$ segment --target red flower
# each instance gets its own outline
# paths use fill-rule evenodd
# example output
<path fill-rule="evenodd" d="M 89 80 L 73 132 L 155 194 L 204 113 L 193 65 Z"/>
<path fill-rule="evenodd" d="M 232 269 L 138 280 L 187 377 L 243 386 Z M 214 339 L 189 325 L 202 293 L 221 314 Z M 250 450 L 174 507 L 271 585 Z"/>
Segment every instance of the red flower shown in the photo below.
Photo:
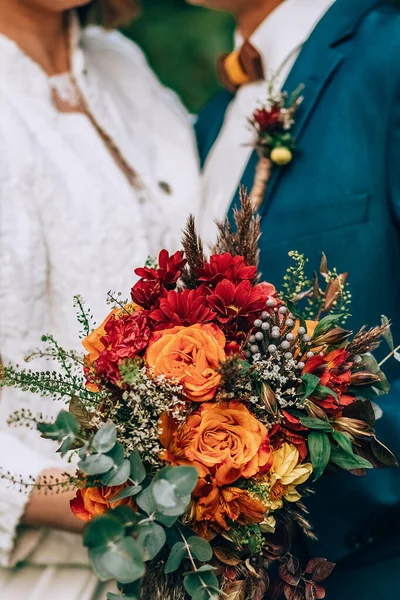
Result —
<path fill-rule="evenodd" d="M 221 325 L 234 330 L 238 329 L 246 333 L 251 325 L 253 318 L 265 309 L 265 304 L 268 297 L 262 286 L 258 285 L 254 286 L 247 280 L 241 282 L 237 285 L 228 280 L 224 280 L 217 284 L 214 292 L 207 297 L 208 305 L 216 314 L 215 320 Z"/>
<path fill-rule="evenodd" d="M 300 434 L 290 430 L 288 427 L 288 422 L 284 422 L 284 425 L 275 424 L 269 433 L 271 445 L 274 449 L 278 449 L 286 442 L 295 446 L 299 453 L 300 460 L 304 461 L 308 454 L 308 449 L 306 439 Z M 301 430 L 307 431 L 306 428 L 300 425 Z"/>
<path fill-rule="evenodd" d="M 124 359 L 136 357 L 146 349 L 150 337 L 151 331 L 148 325 L 148 320 L 146 314 L 142 311 L 121 316 L 117 319 L 113 316 L 105 325 L 106 334 L 101 340 L 105 348 L 94 364 L 97 376 L 108 381 L 115 384 L 119 381 L 120 377 L 119 367 Z"/>
<path fill-rule="evenodd" d="M 150 309 L 157 305 L 161 295 L 162 291 L 161 284 L 160 280 L 156 279 L 147 280 L 145 279 L 141 279 L 134 285 L 131 291 L 131 297 L 133 302 L 146 309 Z"/>
<path fill-rule="evenodd" d="M 248 280 L 252 281 L 257 275 L 257 268 L 253 266 L 249 266 L 245 261 L 243 256 L 237 256 L 233 257 L 230 253 L 219 254 L 210 256 L 209 262 L 205 262 L 201 268 L 197 269 L 197 273 L 199 280 L 205 282 L 214 288 L 222 279 L 227 279 L 237 284 L 244 280 Z"/>
<path fill-rule="evenodd" d="M 318 392 L 313 394 L 311 398 L 314 402 L 323 408 L 326 412 L 335 413 L 341 411 L 343 407 L 352 404 L 355 400 L 354 396 L 346 393 L 350 384 L 352 363 L 348 362 L 349 354 L 345 349 L 337 349 L 330 352 L 327 356 L 317 355 L 308 360 L 303 370 L 303 373 L 311 373 L 320 378 L 320 385 L 330 388 L 336 395 L 338 399 L 331 395 L 323 395 Z"/>
<path fill-rule="evenodd" d="M 206 296 L 208 291 L 205 286 L 201 286 L 194 290 L 185 289 L 180 292 L 173 290 L 169 291 L 166 296 L 160 299 L 159 308 L 151 312 L 149 316 L 152 321 L 155 322 L 155 330 L 170 328 L 179 325 L 189 326 L 198 323 L 206 323 L 212 321 L 216 314 L 208 307 Z"/>
<path fill-rule="evenodd" d="M 279 105 L 274 105 L 268 110 L 264 108 L 255 110 L 253 117 L 255 123 L 261 131 L 265 132 L 275 130 L 277 125 L 279 125 L 281 121 L 281 109 Z"/>
<path fill-rule="evenodd" d="M 183 268 L 187 262 L 184 258 L 184 253 L 181 251 L 177 251 L 174 255 L 170 256 L 167 250 L 163 249 L 160 253 L 158 259 L 158 269 L 145 267 L 136 269 L 135 273 L 140 277 L 147 280 L 151 280 L 158 279 L 166 289 L 173 289 L 182 272 Z"/>
<path fill-rule="evenodd" d="M 132 300 L 144 308 L 149 309 L 156 306 L 164 288 L 168 290 L 174 289 L 177 281 L 181 275 L 183 267 L 185 266 L 186 262 L 182 251 L 178 251 L 174 255 L 170 256 L 167 250 L 163 249 L 160 253 L 158 259 L 158 269 L 145 267 L 136 269 L 135 274 L 142 278 L 133 287 L 131 291 Z"/>

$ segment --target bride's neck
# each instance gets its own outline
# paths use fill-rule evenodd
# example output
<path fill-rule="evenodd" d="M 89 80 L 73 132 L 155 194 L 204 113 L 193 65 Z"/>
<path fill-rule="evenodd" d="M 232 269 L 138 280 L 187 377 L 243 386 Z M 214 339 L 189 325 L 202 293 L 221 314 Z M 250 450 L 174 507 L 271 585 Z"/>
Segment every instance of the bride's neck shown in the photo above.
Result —
<path fill-rule="evenodd" d="M 67 37 L 67 21 L 64 14 L 57 12 L 53 12 L 30 6 L 24 0 L 1 0 L 0 23 L 0 33 L 15 42 L 27 56 L 40 65 L 43 70 L 49 75 L 53 75 L 69 71 L 69 63 Z"/>

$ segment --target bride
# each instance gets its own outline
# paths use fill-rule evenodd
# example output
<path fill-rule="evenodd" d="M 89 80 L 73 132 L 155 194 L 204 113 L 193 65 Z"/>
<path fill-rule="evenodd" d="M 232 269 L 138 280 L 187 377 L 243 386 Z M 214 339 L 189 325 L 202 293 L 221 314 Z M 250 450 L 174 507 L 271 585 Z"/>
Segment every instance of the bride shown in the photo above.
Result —
<path fill-rule="evenodd" d="M 42 333 L 51 333 L 66 348 L 76 348 L 79 337 L 72 297 L 81 293 L 96 319 L 101 320 L 107 310 L 105 300 L 108 289 L 122 291 L 126 298 L 133 281 L 133 270 L 162 247 L 175 248 L 187 214 L 198 210 L 198 176 L 196 152 L 188 117 L 173 94 L 162 87 L 147 65 L 140 49 L 110 28 L 133 16 L 136 6 L 133 0 L 1 0 L 0 23 L 0 355 L 3 363 L 21 363 L 25 354 L 39 345 Z M 4 600 L 85 600 L 105 597 L 87 566 L 86 553 L 77 534 L 81 525 L 69 512 L 70 493 L 51 495 L 20 493 L 2 481 L 0 487 L 0 599 Z M 38 396 L 2 389 L 0 399 L 0 472 L 18 474 L 24 482 L 39 475 L 65 472 L 65 465 L 54 461 L 53 448 L 33 431 L 7 428 L 7 418 L 13 411 L 23 408 L 51 415 L 53 403 Z M 95 19 L 106 28 L 87 26 Z"/>

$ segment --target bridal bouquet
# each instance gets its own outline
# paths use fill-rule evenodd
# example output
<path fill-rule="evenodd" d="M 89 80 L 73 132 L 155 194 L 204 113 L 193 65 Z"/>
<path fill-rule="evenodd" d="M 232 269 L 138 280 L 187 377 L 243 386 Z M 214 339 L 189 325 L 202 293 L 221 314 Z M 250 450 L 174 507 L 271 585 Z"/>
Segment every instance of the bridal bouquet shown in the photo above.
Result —
<path fill-rule="evenodd" d="M 211 257 L 206 257 L 191 218 L 184 234 L 183 250 L 171 255 L 161 250 L 157 262 L 136 270 L 139 279 L 132 288 L 130 302 L 110 293 L 113 308 L 101 326 L 92 330 L 89 313 L 78 296 L 79 318 L 83 328 L 85 356 L 65 351 L 50 335 L 43 338 L 47 347 L 30 356 L 49 356 L 60 362 L 64 372 L 35 372 L 4 367 L 1 383 L 69 400 L 69 410 L 61 411 L 54 423 L 22 410 L 9 417 L 12 424 L 34 424 L 45 438 L 58 441 L 61 455 L 77 453 L 79 461 L 76 475 L 30 483 L 48 490 L 77 489 L 71 508 L 77 518 L 87 521 L 84 537 L 94 571 L 102 581 L 117 579 L 119 593 L 109 593 L 109 599 L 196 600 L 260 600 L 264 598 L 295 600 L 324 598 L 322 582 L 335 566 L 322 557 L 311 560 L 303 569 L 294 554 L 295 530 L 313 535 L 302 498 L 312 492 L 309 486 L 327 470 L 345 469 L 360 475 L 367 469 L 395 464 L 394 456 L 375 437 L 372 399 L 388 391 L 387 380 L 371 353 L 385 336 L 391 345 L 388 320 L 373 329 L 362 329 L 354 336 L 341 325 L 348 315 L 349 295 L 345 275 L 329 270 L 324 256 L 317 276 L 310 282 L 305 275 L 305 259 L 295 252 L 280 292 L 258 274 L 259 221 L 254 217 L 250 200 L 243 194 L 241 210 L 235 212 L 236 229 L 227 222 L 219 226 L 219 236 Z"/>

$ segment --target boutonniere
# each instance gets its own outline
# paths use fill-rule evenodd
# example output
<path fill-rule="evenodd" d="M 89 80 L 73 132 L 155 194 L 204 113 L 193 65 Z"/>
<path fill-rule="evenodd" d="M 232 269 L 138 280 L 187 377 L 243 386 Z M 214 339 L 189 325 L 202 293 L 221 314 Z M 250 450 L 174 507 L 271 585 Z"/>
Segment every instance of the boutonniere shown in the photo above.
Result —
<path fill-rule="evenodd" d="M 295 121 L 296 112 L 303 100 L 301 93 L 304 88 L 303 84 L 290 96 L 285 92 L 275 90 L 275 79 L 268 85 L 268 97 L 265 103 L 256 108 L 250 121 L 251 127 L 255 130 L 256 136 L 254 146 L 259 156 L 253 188 L 251 194 L 252 204 L 257 211 L 264 197 L 267 185 L 270 178 L 273 164 L 282 167 L 288 164 L 292 161 L 295 148 L 295 140 L 292 132 Z"/>

